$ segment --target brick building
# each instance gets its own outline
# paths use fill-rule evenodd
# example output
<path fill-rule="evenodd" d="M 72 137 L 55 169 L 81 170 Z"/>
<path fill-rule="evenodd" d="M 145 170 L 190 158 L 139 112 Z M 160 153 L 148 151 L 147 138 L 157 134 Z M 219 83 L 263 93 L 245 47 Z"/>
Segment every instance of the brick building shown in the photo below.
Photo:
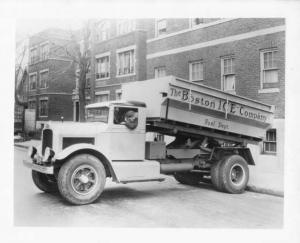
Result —
<path fill-rule="evenodd" d="M 29 42 L 28 83 L 28 108 L 36 111 L 35 112 L 36 124 L 36 129 L 42 128 L 44 122 L 49 120 L 56 121 L 61 120 L 61 117 L 68 121 L 73 120 L 73 114 L 72 91 L 75 87 L 75 73 L 74 64 L 71 59 L 66 53 L 65 49 L 70 43 L 70 37 L 68 32 L 60 29 L 48 29 L 30 37 Z"/>
<path fill-rule="evenodd" d="M 275 105 L 275 117 L 273 128 L 267 131 L 266 138 L 259 149 L 254 149 L 258 155 L 267 155 L 267 157 L 259 157 L 265 161 L 274 156 L 282 161 L 283 149 L 285 106 L 285 20 L 280 18 L 258 19 L 221 19 L 213 18 L 209 19 L 197 18 L 187 19 L 126 19 L 114 20 L 106 19 L 95 23 L 92 36 L 92 61 L 90 77 L 91 85 L 91 102 L 120 99 L 122 94 L 121 83 L 149 79 L 168 75 L 172 75 L 195 82 L 210 86 L 232 93 L 270 104 Z M 278 163 L 278 167 L 282 168 L 282 163 Z"/>

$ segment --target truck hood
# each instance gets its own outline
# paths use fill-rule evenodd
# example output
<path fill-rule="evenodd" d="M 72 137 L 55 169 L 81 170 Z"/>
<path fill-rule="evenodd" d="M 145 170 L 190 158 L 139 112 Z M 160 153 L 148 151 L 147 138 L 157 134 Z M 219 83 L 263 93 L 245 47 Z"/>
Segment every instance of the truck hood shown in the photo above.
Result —
<path fill-rule="evenodd" d="M 48 122 L 48 128 L 54 130 L 52 131 L 56 134 L 61 134 L 70 136 L 74 137 L 79 136 L 80 138 L 83 134 L 86 136 L 93 136 L 93 137 L 98 133 L 107 130 L 108 124 L 100 122 Z"/>

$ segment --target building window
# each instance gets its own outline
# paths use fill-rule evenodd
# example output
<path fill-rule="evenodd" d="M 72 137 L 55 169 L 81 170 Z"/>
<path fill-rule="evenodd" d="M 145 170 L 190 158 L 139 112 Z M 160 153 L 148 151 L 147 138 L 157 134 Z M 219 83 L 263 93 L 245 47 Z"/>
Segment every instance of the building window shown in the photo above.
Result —
<path fill-rule="evenodd" d="M 161 20 L 156 20 L 156 36 L 160 36 L 166 34 L 167 32 L 167 20 L 165 19 L 159 19 Z"/>
<path fill-rule="evenodd" d="M 278 51 L 276 50 L 270 50 L 266 51 L 262 51 L 260 54 L 261 64 L 261 88 L 268 88 L 268 84 L 275 83 L 279 82 L 278 81 L 278 76 L 277 59 Z"/>
<path fill-rule="evenodd" d="M 43 44 L 40 46 L 40 58 L 41 60 L 45 60 L 48 59 L 49 55 L 49 44 L 47 43 Z"/>
<path fill-rule="evenodd" d="M 39 116 L 42 117 L 40 116 L 47 117 L 48 115 L 48 99 L 44 98 L 45 99 L 40 99 L 39 110 Z"/>
<path fill-rule="evenodd" d="M 117 71 L 117 76 L 127 75 L 131 75 L 135 73 L 135 56 L 134 49 L 130 49 L 132 50 L 127 50 L 122 52 L 118 52 L 117 55 L 117 67 L 118 73 Z"/>
<path fill-rule="evenodd" d="M 109 21 L 101 21 L 103 22 L 99 23 L 98 28 L 96 34 L 96 41 L 104 41 L 109 39 L 110 37 L 110 25 Z"/>
<path fill-rule="evenodd" d="M 85 88 L 88 89 L 90 89 L 91 88 L 90 83 L 90 78 L 86 78 Z"/>
<path fill-rule="evenodd" d="M 109 56 L 103 56 L 99 57 L 96 57 L 96 79 L 102 79 L 109 78 L 110 76 L 110 60 Z"/>
<path fill-rule="evenodd" d="M 109 91 L 103 91 L 101 92 L 96 92 L 95 98 L 95 102 L 102 102 L 109 101 Z"/>
<path fill-rule="evenodd" d="M 115 91 L 116 93 L 116 100 L 121 100 L 122 98 L 122 93 L 121 89 L 119 89 Z"/>
<path fill-rule="evenodd" d="M 75 71 L 75 80 L 76 88 L 80 87 L 79 86 L 80 71 L 80 70 L 78 67 Z"/>
<path fill-rule="evenodd" d="M 36 101 L 34 100 L 29 100 L 28 103 L 28 109 L 36 109 Z"/>
<path fill-rule="evenodd" d="M 117 35 L 121 35 L 134 31 L 136 26 L 136 23 L 134 19 L 127 19 L 125 20 L 119 20 L 117 24 Z"/>
<path fill-rule="evenodd" d="M 29 75 L 29 90 L 36 90 L 37 78 L 37 74 L 33 74 Z"/>
<path fill-rule="evenodd" d="M 223 90 L 225 91 L 234 92 L 235 90 L 235 75 L 234 58 L 230 57 L 226 58 L 222 58 L 221 63 L 221 67 L 222 83 L 221 85 Z"/>
<path fill-rule="evenodd" d="M 276 129 L 271 129 L 266 132 L 266 140 L 264 142 L 264 152 L 267 153 L 276 153 Z"/>
<path fill-rule="evenodd" d="M 155 78 L 164 77 L 166 76 L 166 70 L 165 66 L 160 66 L 162 67 L 158 67 L 154 68 L 154 74 Z"/>
<path fill-rule="evenodd" d="M 30 64 L 34 64 L 34 63 L 38 62 L 38 57 L 39 59 L 38 54 L 38 50 L 35 46 L 35 48 L 31 48 L 30 53 Z"/>
<path fill-rule="evenodd" d="M 49 74 L 48 70 L 46 71 L 41 71 L 40 74 L 40 88 L 47 88 L 48 86 L 48 74 Z"/>
<path fill-rule="evenodd" d="M 190 26 L 193 27 L 204 23 L 204 18 L 194 18 L 190 19 Z"/>
<path fill-rule="evenodd" d="M 192 81 L 203 81 L 203 62 L 201 61 L 197 61 L 193 62 L 190 62 L 189 65 L 189 80 Z"/>

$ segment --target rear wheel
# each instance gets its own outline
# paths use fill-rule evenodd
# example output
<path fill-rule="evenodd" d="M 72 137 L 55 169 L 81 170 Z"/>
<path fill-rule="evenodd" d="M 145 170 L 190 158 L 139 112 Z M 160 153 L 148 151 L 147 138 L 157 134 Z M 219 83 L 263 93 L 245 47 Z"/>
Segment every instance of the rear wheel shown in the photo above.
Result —
<path fill-rule="evenodd" d="M 216 162 L 211 166 L 211 173 L 210 171 L 211 177 L 211 181 L 213 185 L 217 190 L 222 191 L 223 191 L 223 188 L 222 183 L 220 179 L 220 169 L 221 165 L 223 162 L 223 160 L 220 160 Z"/>
<path fill-rule="evenodd" d="M 105 169 L 103 165 L 99 159 L 94 156 L 87 154 L 81 154 L 73 157 L 68 160 L 61 168 L 58 174 L 58 187 L 61 194 L 67 201 L 73 204 L 79 205 L 91 203 L 97 199 L 100 195 L 104 189 L 105 184 L 106 180 L 106 174 Z"/>
<path fill-rule="evenodd" d="M 174 177 L 176 180 L 182 184 L 191 185 L 196 185 L 200 183 L 203 179 L 203 175 L 199 173 L 185 172 L 176 172 L 174 175 Z"/>
<path fill-rule="evenodd" d="M 236 194 L 244 192 L 245 189 L 247 185 L 249 178 L 249 170 L 247 162 L 241 156 L 237 155 L 232 155 L 227 157 L 226 157 L 220 166 L 219 179 L 223 189 L 226 192 Z"/>
<path fill-rule="evenodd" d="M 47 193 L 55 192 L 59 190 L 58 189 L 56 178 L 52 175 L 44 174 L 33 170 L 32 173 L 32 178 L 35 185 L 41 190 Z"/>

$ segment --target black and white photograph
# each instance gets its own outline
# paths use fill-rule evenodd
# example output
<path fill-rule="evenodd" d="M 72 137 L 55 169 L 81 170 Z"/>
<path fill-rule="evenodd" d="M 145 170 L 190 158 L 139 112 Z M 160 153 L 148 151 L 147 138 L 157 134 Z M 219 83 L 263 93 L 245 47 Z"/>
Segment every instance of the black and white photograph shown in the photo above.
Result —
<path fill-rule="evenodd" d="M 203 5 L 207 12 L 190 10 L 200 4 L 191 2 L 181 14 L 147 12 L 147 4 L 137 4 L 135 8 L 146 13 L 123 14 L 117 0 L 110 5 L 90 4 L 91 13 L 85 11 L 89 4 L 72 5 L 66 18 L 62 18 L 63 12 L 70 0 L 45 9 L 46 16 L 31 14 L 14 13 L 14 21 L 10 70 L 15 70 L 11 77 L 11 110 L 4 111 L 13 117 L 9 122 L 13 129 L 13 148 L 9 163 L 12 167 L 11 204 L 11 228 L 27 234 L 23 242 L 43 238 L 30 234 L 31 230 L 48 229 L 45 234 L 52 234 L 51 229 L 74 229 L 72 237 L 79 241 L 85 240 L 83 233 L 76 239 L 75 233 L 81 229 L 110 230 L 110 236 L 96 237 L 93 242 L 109 242 L 122 240 L 121 236 L 111 239 L 121 229 L 133 230 L 129 235 L 144 229 L 150 234 L 161 229 L 176 230 L 179 235 L 183 229 L 194 230 L 186 240 L 200 241 L 195 237 L 204 233 L 202 240 L 208 241 L 206 230 L 211 230 L 218 241 L 240 240 L 250 242 L 252 232 L 262 234 L 261 238 L 253 238 L 257 242 L 298 242 L 300 236 L 295 230 L 299 208 L 294 200 L 299 199 L 299 180 L 291 162 L 297 163 L 297 147 L 297 131 L 291 133 L 297 118 L 297 93 L 292 84 L 300 77 L 290 75 L 290 70 L 297 71 L 291 46 L 299 32 L 289 27 L 291 20 L 287 13 L 295 14 L 288 3 L 281 8 L 280 3 L 268 12 L 250 15 L 243 9 L 240 15 L 237 9 L 224 16 L 219 8 L 215 13 L 209 5 Z M 171 9 L 172 4 L 160 5 L 154 0 L 153 10 L 160 6 Z M 160 241 L 172 241 L 174 235 L 165 234 Z M 105 14 L 95 14 L 101 7 L 109 9 Z M 81 6 L 85 15 L 75 16 Z M 144 242 L 145 234 L 139 233 L 140 241 Z M 11 242 L 22 242 L 20 236 Z M 224 240 L 218 232 L 224 232 Z"/>

